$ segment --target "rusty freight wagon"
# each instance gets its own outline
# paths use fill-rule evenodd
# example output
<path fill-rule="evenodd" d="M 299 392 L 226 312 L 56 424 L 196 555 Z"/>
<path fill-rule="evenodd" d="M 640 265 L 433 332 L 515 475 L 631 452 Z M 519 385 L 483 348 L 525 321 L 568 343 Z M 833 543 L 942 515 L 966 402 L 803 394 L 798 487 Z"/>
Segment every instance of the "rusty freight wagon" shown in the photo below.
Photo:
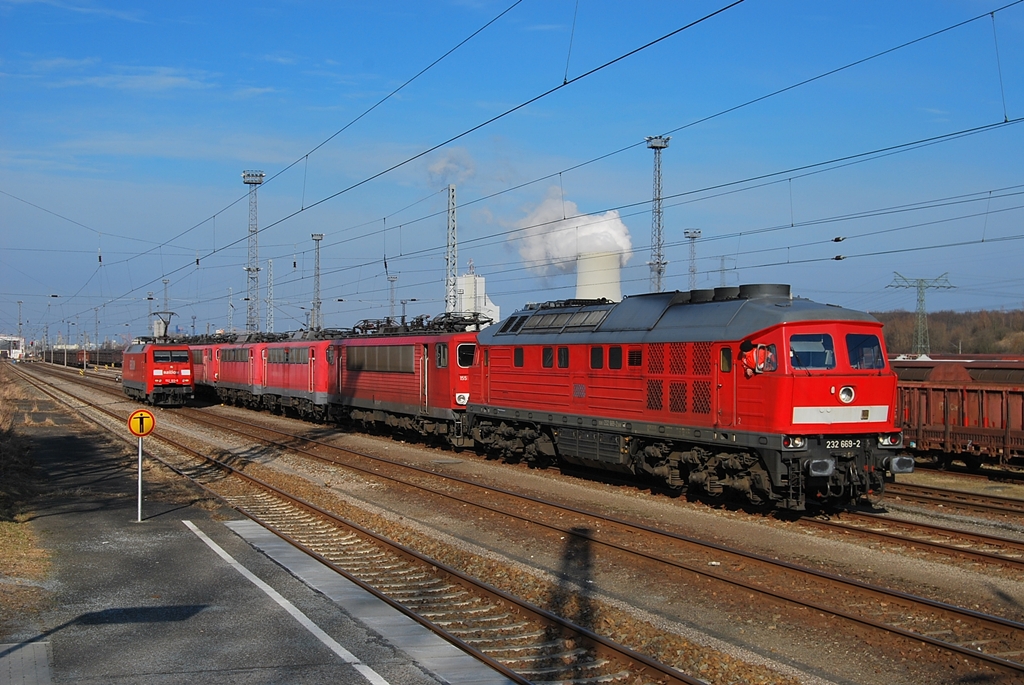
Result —
<path fill-rule="evenodd" d="M 943 467 L 957 459 L 974 470 L 983 463 L 1006 464 L 1011 462 L 1024 463 L 1024 360 L 1002 357 L 962 357 L 953 355 L 919 360 L 892 359 L 891 364 L 898 376 L 897 418 L 903 430 L 905 447 L 917 456 L 935 458 Z"/>

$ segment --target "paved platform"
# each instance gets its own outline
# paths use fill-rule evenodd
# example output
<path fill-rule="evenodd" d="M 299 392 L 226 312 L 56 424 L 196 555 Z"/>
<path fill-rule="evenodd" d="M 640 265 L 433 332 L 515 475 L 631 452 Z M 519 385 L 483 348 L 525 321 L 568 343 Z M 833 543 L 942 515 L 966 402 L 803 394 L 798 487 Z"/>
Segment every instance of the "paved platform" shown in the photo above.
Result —
<path fill-rule="evenodd" d="M 129 448 L 107 442 L 100 437 L 76 434 L 74 425 L 56 421 L 24 428 L 34 441 L 33 453 L 46 478 L 49 491 L 34 504 L 32 524 L 51 554 L 54 569 L 47 584 L 54 605 L 38 616 L 27 617 L 8 634 L 0 635 L 0 684 L 84 683 L 127 684 L 199 683 L 373 683 L 377 685 L 423 685 L 441 682 L 460 684 L 509 682 L 356 587 L 234 512 L 209 505 L 198 492 L 168 479 L 156 484 L 156 474 L 146 467 L 143 523 L 136 523 L 134 460 Z M 33 416 L 62 413 L 51 405 Z"/>

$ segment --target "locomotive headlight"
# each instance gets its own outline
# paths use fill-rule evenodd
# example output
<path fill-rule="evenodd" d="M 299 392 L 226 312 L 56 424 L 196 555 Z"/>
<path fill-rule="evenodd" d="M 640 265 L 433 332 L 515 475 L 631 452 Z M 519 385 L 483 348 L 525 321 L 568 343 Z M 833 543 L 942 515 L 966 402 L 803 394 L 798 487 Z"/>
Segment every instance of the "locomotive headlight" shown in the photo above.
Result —
<path fill-rule="evenodd" d="M 800 450 L 806 448 L 806 438 L 803 436 L 783 436 L 782 443 L 783 448 L 789 450 Z"/>
<path fill-rule="evenodd" d="M 809 477 L 829 477 L 835 472 L 835 461 L 831 458 L 822 458 L 820 459 L 813 459 L 806 462 L 807 473 Z"/>
<path fill-rule="evenodd" d="M 852 386 L 843 386 L 839 391 L 838 396 L 841 402 L 845 404 L 849 404 L 854 400 L 855 396 L 855 392 Z"/>
<path fill-rule="evenodd" d="M 455 398 L 456 404 L 464 406 L 468 404 L 469 398 L 469 393 L 456 393 Z"/>

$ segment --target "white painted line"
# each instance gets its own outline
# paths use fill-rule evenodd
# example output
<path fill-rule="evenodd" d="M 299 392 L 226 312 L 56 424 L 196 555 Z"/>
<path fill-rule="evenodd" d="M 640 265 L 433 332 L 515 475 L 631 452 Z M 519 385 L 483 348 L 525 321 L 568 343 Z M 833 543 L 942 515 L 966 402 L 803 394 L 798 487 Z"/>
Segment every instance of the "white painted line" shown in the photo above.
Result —
<path fill-rule="evenodd" d="M 344 661 L 350 664 L 370 682 L 374 685 L 391 685 L 385 679 L 347 650 L 328 635 L 310 619 L 295 607 L 292 603 L 238 562 L 190 521 L 183 520 L 184 524 L 191 530 L 218 555 L 248 580 L 258 587 L 296 619 L 303 626 Z"/>

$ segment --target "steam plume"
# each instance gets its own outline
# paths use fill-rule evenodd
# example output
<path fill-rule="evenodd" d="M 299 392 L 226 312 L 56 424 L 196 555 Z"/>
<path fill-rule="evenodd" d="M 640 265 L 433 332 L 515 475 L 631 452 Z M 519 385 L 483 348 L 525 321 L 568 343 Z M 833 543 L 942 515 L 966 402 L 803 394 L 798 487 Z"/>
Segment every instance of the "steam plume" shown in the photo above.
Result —
<path fill-rule="evenodd" d="M 613 253 L 619 255 L 620 266 L 624 266 L 632 256 L 630 232 L 615 209 L 600 215 L 577 216 L 578 210 L 576 203 L 567 200 L 563 201 L 559 186 L 550 187 L 546 198 L 516 225 L 524 230 L 516 234 L 512 239 L 519 241 L 518 250 L 527 267 L 542 275 L 574 272 L 578 255 L 594 253 Z"/>

